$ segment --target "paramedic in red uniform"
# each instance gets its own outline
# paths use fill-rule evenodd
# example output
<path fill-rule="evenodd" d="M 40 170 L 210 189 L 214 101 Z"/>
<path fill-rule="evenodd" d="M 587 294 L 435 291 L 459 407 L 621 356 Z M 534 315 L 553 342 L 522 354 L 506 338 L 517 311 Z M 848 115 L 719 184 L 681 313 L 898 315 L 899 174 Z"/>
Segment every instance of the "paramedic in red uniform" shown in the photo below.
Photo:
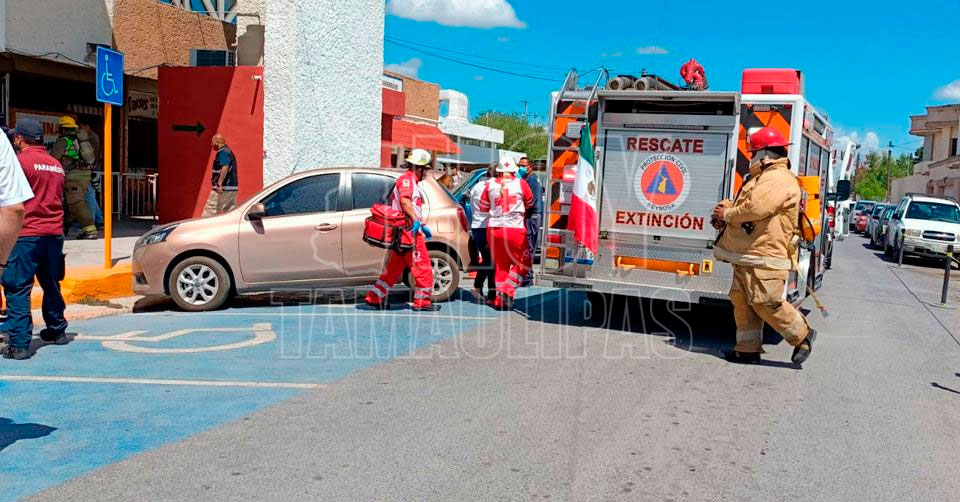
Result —
<path fill-rule="evenodd" d="M 532 265 L 532 258 L 526 232 L 525 221 L 529 212 L 534 206 L 534 196 L 528 184 L 516 176 L 520 166 L 511 158 L 506 157 L 501 159 L 496 171 L 501 174 L 498 178 L 488 181 L 481 195 L 480 208 L 489 212 L 488 229 L 488 241 L 495 269 L 495 280 L 498 293 L 491 306 L 499 310 L 511 310 L 516 290 L 522 283 Z"/>
<path fill-rule="evenodd" d="M 412 306 L 414 310 L 432 310 L 431 297 L 433 290 L 433 275 L 431 262 L 425 242 L 431 235 L 423 220 L 422 209 L 423 198 L 419 186 L 430 166 L 431 154 L 423 149 L 414 149 L 406 160 L 409 170 L 398 178 L 391 195 L 391 202 L 393 209 L 405 212 L 410 230 L 415 240 L 415 246 L 413 250 L 405 252 L 391 251 L 386 262 L 386 268 L 365 298 L 366 305 L 383 310 L 388 307 L 387 293 L 409 266 L 415 283 L 414 300 Z"/>

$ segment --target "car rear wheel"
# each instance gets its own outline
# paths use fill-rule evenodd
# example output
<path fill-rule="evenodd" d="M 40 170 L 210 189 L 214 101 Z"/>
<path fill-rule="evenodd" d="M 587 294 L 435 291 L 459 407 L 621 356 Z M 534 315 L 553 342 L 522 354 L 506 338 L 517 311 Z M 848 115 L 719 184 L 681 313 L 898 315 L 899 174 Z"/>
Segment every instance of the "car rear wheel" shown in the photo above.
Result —
<path fill-rule="evenodd" d="M 455 294 L 459 286 L 461 276 L 460 269 L 456 260 L 447 253 L 440 250 L 430 250 L 429 255 L 433 271 L 433 293 L 431 297 L 431 301 L 436 302 L 446 302 Z M 415 288 L 412 275 L 408 271 L 406 282 L 411 289 Z"/>
<path fill-rule="evenodd" d="M 170 275 L 168 286 L 171 297 L 179 308 L 185 311 L 194 312 L 214 310 L 221 307 L 228 299 L 232 286 L 230 276 L 224 267 L 217 261 L 211 258 L 203 256 L 195 256 L 186 258 L 176 265 Z"/>

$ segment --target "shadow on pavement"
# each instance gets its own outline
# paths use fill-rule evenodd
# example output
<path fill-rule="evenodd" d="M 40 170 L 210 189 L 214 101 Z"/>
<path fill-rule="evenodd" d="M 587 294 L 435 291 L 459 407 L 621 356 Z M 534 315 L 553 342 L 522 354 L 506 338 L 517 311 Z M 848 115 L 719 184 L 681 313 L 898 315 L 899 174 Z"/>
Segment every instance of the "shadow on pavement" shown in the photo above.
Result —
<path fill-rule="evenodd" d="M 23 423 L 19 424 L 8 418 L 0 417 L 0 452 L 20 440 L 35 439 L 46 437 L 58 428 L 41 424 L 33 423 Z"/>
<path fill-rule="evenodd" d="M 515 304 L 515 310 L 526 316 L 529 320 L 547 323 L 597 329 L 603 329 L 664 337 L 664 343 L 685 351 L 722 358 L 722 350 L 731 349 L 735 341 L 735 326 L 731 307 L 703 305 L 661 300 L 654 300 L 618 295 L 608 295 L 579 291 L 554 290 L 517 300 Z M 764 329 L 764 345 L 777 345 L 784 339 L 772 330 Z M 762 360 L 760 365 L 793 369 L 800 369 L 792 363 Z"/>

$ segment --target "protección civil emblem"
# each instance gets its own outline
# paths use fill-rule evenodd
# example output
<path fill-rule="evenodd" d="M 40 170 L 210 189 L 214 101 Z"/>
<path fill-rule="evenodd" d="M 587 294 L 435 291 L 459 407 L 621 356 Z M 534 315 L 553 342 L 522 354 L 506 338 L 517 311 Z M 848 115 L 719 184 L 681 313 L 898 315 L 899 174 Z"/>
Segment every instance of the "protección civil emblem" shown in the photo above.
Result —
<path fill-rule="evenodd" d="M 669 154 L 656 154 L 647 158 L 638 168 L 635 183 L 635 191 L 640 202 L 648 210 L 661 213 L 668 213 L 676 211 L 686 199 L 691 187 L 689 171 L 687 165 L 677 156 Z"/>

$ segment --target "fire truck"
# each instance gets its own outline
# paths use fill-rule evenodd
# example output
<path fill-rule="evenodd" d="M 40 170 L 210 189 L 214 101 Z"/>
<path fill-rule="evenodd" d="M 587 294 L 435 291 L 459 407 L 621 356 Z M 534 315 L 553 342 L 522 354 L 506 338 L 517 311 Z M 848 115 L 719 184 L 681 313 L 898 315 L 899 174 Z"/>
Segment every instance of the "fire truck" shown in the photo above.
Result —
<path fill-rule="evenodd" d="M 744 69 L 740 92 L 707 91 L 701 85 L 682 87 L 654 75 L 609 77 L 606 70 L 582 85 L 575 69 L 568 74 L 561 90 L 552 94 L 550 111 L 546 224 L 537 276 L 542 285 L 681 302 L 727 304 L 733 267 L 714 258 L 716 231 L 710 224 L 711 211 L 721 199 L 734 199 L 749 170 L 748 134 L 763 127 L 774 127 L 792 142 L 788 149 L 792 169 L 805 192 L 803 210 L 818 235 L 812 246 L 799 246 L 798 267 L 788 280 L 786 296 L 795 305 L 820 286 L 825 271 L 823 256 L 826 220 L 821 195 L 826 192 L 831 159 L 833 132 L 826 116 L 811 105 L 804 96 L 802 72 L 791 69 Z M 582 127 L 588 127 L 594 150 L 599 227 L 599 248 L 595 256 L 577 243 L 567 223 Z"/>

